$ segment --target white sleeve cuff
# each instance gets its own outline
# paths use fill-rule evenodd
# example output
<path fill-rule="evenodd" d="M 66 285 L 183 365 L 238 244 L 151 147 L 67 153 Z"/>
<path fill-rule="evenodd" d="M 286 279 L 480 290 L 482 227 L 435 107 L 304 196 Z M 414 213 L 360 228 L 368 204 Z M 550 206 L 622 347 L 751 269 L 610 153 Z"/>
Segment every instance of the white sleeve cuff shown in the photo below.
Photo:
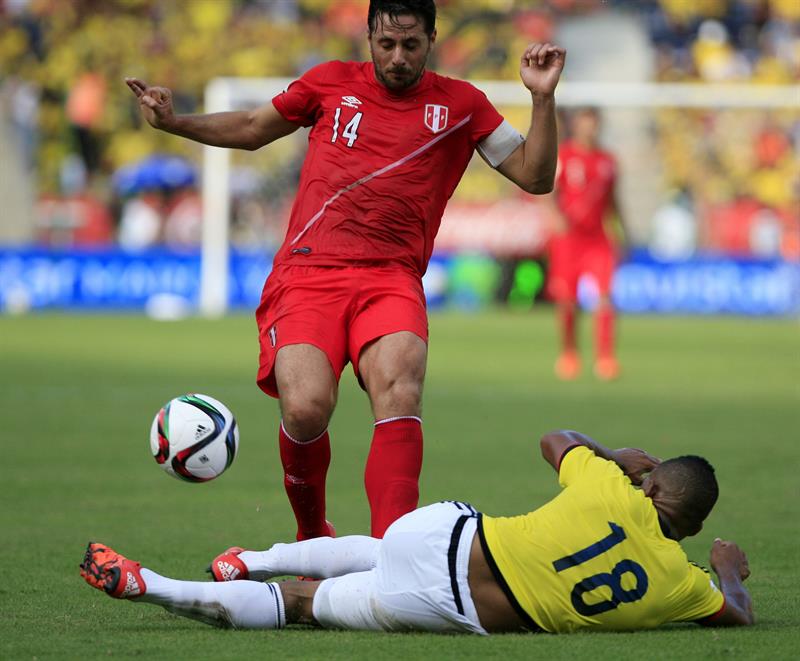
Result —
<path fill-rule="evenodd" d="M 480 155 L 494 168 L 495 168 L 508 158 L 519 145 L 523 143 L 525 139 L 507 120 L 503 120 L 499 126 L 488 136 L 477 145 L 477 149 Z"/>

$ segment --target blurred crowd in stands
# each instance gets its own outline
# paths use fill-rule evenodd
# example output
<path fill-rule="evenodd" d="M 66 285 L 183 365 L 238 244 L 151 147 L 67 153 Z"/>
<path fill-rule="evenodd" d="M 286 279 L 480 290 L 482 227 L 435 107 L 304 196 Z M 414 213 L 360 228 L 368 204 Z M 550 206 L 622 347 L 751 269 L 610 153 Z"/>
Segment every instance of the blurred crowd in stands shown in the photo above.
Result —
<path fill-rule="evenodd" d="M 800 86 L 795 107 L 774 111 L 730 109 L 713 111 L 676 109 L 658 111 L 654 120 L 666 186 L 676 191 L 671 210 L 676 219 L 681 212 L 703 218 L 700 243 L 728 252 L 768 257 L 778 255 L 800 260 L 800 170 L 796 156 L 800 147 Z M 714 83 L 743 82 L 797 86 L 800 81 L 800 3 L 795 0 L 752 1 L 692 0 L 660 0 L 658 10 L 647 13 L 647 26 L 657 54 L 655 80 L 667 82 L 705 81 Z"/>
<path fill-rule="evenodd" d="M 118 242 L 132 248 L 154 244 L 193 245 L 199 238 L 200 204 L 194 176 L 177 185 L 145 184 L 123 187 L 115 174 L 155 154 L 170 154 L 199 165 L 200 149 L 188 141 L 142 127 L 136 103 L 122 79 L 129 75 L 172 88 L 179 113 L 200 111 L 206 82 L 217 76 L 295 76 L 324 59 L 367 59 L 365 21 L 367 0 L 0 0 L 0 98 L 39 189 L 40 241 L 54 244 Z M 432 66 L 441 73 L 472 79 L 517 79 L 519 53 L 528 42 L 553 39 L 560 21 L 610 9 L 637 16 L 655 51 L 653 80 L 797 84 L 800 79 L 800 0 L 439 0 L 439 36 Z M 800 121 L 797 108 L 769 111 L 663 109 L 652 115 L 654 138 L 663 167 L 664 190 L 672 191 L 663 217 L 703 218 L 700 245 L 740 253 L 800 256 L 800 180 L 796 158 L 800 144 Z M 256 172 L 241 176 L 236 208 L 241 240 L 257 240 L 263 217 L 277 212 Z"/>

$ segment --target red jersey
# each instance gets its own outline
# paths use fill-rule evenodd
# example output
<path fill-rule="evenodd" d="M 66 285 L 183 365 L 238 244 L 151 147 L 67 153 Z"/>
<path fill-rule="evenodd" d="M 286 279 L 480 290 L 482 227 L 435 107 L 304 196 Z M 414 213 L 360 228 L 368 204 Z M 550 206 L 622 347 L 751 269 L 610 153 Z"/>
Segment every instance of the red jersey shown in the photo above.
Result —
<path fill-rule="evenodd" d="M 616 176 L 616 164 L 612 155 L 598 148 L 588 150 L 567 139 L 559 148 L 558 169 L 556 183 L 558 205 L 567 222 L 569 235 L 594 236 L 604 235 L 604 218 L 612 206 Z"/>
<path fill-rule="evenodd" d="M 504 121 L 483 93 L 465 81 L 454 80 L 426 70 L 417 85 L 399 93 L 391 91 L 375 79 L 373 63 L 331 62 L 314 67 L 271 101 L 286 120 L 311 128 L 308 148 L 284 243 L 276 254 L 275 264 L 301 264 L 331 266 L 351 266 L 374 264 L 399 264 L 421 275 L 426 270 L 445 205 L 460 180 L 476 146 Z"/>

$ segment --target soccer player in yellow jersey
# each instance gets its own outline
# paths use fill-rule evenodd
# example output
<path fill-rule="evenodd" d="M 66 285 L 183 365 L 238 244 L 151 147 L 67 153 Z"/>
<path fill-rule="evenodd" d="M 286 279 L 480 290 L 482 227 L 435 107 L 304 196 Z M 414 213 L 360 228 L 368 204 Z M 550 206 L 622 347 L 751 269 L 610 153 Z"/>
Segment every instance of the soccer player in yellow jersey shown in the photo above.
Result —
<path fill-rule="evenodd" d="M 583 434 L 562 430 L 545 435 L 540 442 L 543 456 L 557 471 L 563 492 L 540 508 L 518 517 L 490 517 L 461 502 L 449 501 L 424 507 L 401 517 L 389 527 L 383 539 L 360 536 L 318 538 L 291 544 L 277 544 L 262 553 L 233 547 L 217 557 L 209 568 L 216 582 L 190 582 L 166 578 L 98 543 L 90 543 L 80 570 L 87 583 L 115 597 L 160 605 L 175 613 L 220 626 L 273 629 L 300 622 L 341 629 L 491 633 L 523 630 L 562 633 L 583 629 L 624 630 L 652 628 L 670 622 L 694 621 L 705 625 L 748 625 L 754 622 L 751 599 L 742 582 L 749 576 L 747 558 L 735 543 L 715 539 L 709 560 L 719 579 L 718 588 L 705 570 L 689 562 L 678 541 L 698 533 L 719 496 L 713 468 L 703 457 L 685 456 L 662 462 L 641 450 L 626 448 L 611 451 Z M 323 581 L 263 582 L 281 575 L 317 576 Z"/>

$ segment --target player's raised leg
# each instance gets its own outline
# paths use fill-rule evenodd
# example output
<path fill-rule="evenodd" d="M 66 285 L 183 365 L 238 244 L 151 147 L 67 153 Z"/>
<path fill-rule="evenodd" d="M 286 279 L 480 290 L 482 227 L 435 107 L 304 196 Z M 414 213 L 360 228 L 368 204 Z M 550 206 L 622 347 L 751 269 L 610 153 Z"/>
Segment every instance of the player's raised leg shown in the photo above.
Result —
<path fill-rule="evenodd" d="M 291 600 L 286 604 L 279 584 L 244 581 L 216 583 L 174 580 L 160 575 L 123 556 L 103 544 L 89 543 L 81 567 L 81 575 L 89 585 L 105 592 L 111 597 L 158 605 L 176 614 L 204 622 L 213 626 L 256 629 L 277 629 L 285 626 L 287 609 L 297 618 L 303 610 L 298 602 L 304 597 L 308 600 L 308 612 L 317 584 L 308 582 L 295 589 Z"/>
<path fill-rule="evenodd" d="M 325 353 L 311 344 L 295 344 L 282 347 L 278 352 L 275 361 L 275 375 L 282 417 L 279 433 L 280 454 L 284 472 L 284 485 L 297 521 L 297 540 L 334 535 L 333 527 L 325 519 L 326 500 L 325 495 L 326 474 L 330 463 L 330 442 L 327 427 L 337 400 L 337 378 Z"/>
<path fill-rule="evenodd" d="M 321 579 L 370 570 L 376 566 L 381 541 L 372 537 L 354 535 L 339 538 L 321 537 L 289 544 L 279 543 L 264 551 L 254 551 L 233 547 L 215 558 L 208 570 L 216 581 L 244 580 L 248 579 L 262 581 L 276 576 L 297 575 Z"/>
<path fill-rule="evenodd" d="M 383 628 L 374 615 L 375 571 L 366 571 L 351 573 L 323 581 L 287 581 L 279 583 L 263 583 L 249 580 L 215 583 L 175 580 L 158 574 L 123 556 L 103 544 L 90 543 L 81 566 L 81 575 L 90 586 L 107 593 L 111 597 L 158 605 L 173 613 L 218 627 L 244 629 L 279 629 L 289 624 L 319 624 L 325 627 L 370 630 L 379 630 Z"/>
<path fill-rule="evenodd" d="M 361 353 L 359 361 L 359 372 L 369 395 L 375 420 L 374 432 L 365 472 L 365 484 L 371 511 L 371 529 L 373 537 L 382 537 L 387 527 L 398 518 L 416 508 L 419 497 L 418 479 L 421 471 L 423 452 L 423 440 L 421 420 L 421 403 L 427 356 L 427 343 L 415 333 L 402 331 L 382 336 L 365 347 Z"/>

